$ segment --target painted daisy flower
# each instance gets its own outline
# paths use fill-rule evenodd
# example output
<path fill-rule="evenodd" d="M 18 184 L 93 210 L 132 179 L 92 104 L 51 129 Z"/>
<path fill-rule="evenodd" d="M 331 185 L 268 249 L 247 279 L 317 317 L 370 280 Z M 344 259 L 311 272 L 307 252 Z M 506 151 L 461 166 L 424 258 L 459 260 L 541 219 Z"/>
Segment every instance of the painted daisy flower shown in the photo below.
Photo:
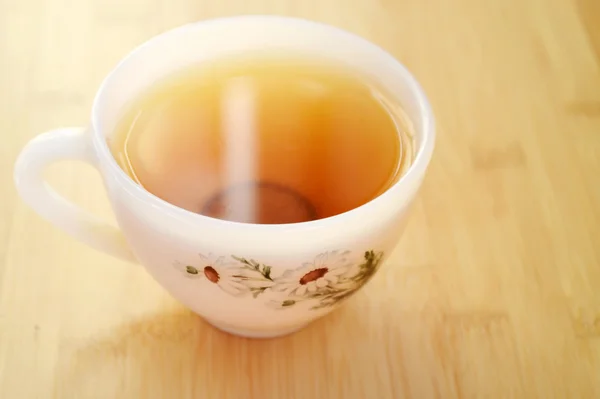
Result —
<path fill-rule="evenodd" d="M 280 278 L 276 279 L 276 283 L 272 288 L 273 291 L 284 292 L 288 295 L 293 296 L 302 296 L 308 293 L 314 293 L 327 287 L 332 288 L 337 288 L 342 278 L 347 276 L 352 271 L 353 265 L 348 258 L 350 251 L 341 252 L 337 251 L 333 251 L 320 254 L 315 258 L 313 262 L 305 263 L 299 268 L 292 270 L 287 270 Z"/>
<path fill-rule="evenodd" d="M 176 262 L 173 266 L 187 278 L 194 279 L 204 279 L 211 283 L 215 284 L 224 291 L 232 295 L 237 296 L 245 294 L 248 290 L 248 285 L 241 282 L 247 279 L 247 278 L 239 274 L 239 270 L 234 267 L 234 263 L 222 256 L 216 258 L 210 254 L 207 256 L 200 254 L 200 261 L 192 265 Z"/>

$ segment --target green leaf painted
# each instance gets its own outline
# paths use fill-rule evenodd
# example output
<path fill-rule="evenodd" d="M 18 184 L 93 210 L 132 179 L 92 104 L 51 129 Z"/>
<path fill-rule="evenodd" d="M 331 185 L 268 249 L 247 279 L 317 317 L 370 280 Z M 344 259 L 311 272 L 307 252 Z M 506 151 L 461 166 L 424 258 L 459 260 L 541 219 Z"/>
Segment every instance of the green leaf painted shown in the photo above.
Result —
<path fill-rule="evenodd" d="M 199 272 L 197 268 L 187 265 L 189 266 L 185 266 L 186 270 L 187 273 L 190 274 L 195 275 L 199 274 Z"/>

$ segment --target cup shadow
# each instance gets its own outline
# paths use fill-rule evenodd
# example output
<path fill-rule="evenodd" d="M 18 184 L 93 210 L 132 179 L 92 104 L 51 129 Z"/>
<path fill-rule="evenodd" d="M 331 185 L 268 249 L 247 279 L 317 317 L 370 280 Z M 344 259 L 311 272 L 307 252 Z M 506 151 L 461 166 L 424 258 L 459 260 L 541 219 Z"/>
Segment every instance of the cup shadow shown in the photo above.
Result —
<path fill-rule="evenodd" d="M 385 276 L 375 276 L 378 281 L 351 298 L 338 309 L 297 332 L 283 337 L 270 339 L 251 339 L 234 336 L 216 329 L 193 313 L 182 308 L 158 313 L 117 327 L 105 333 L 79 341 L 65 341 L 60 350 L 60 357 L 55 376 L 55 396 L 62 399 L 75 398 L 237 398 L 364 398 L 434 397 L 436 392 L 451 391 L 452 378 L 446 382 L 432 377 L 445 374 L 457 349 L 456 334 L 464 330 L 464 317 L 454 323 L 449 318 L 447 302 L 428 270 L 418 273 L 423 281 L 411 289 L 408 285 L 401 291 L 384 288 Z M 420 303 L 419 310 L 408 303 Z"/>
<path fill-rule="evenodd" d="M 381 326 L 373 325 L 373 318 L 362 300 L 349 300 L 347 304 L 298 332 L 284 337 L 265 340 L 242 338 L 219 331 L 194 314 L 184 309 L 161 313 L 118 327 L 104 334 L 80 342 L 61 345 L 61 356 L 55 377 L 55 397 L 66 398 L 281 398 L 306 397 L 351 398 L 366 384 L 390 377 L 385 364 L 373 356 L 374 347 L 377 352 L 397 351 L 399 347 L 382 342 L 378 332 Z"/>

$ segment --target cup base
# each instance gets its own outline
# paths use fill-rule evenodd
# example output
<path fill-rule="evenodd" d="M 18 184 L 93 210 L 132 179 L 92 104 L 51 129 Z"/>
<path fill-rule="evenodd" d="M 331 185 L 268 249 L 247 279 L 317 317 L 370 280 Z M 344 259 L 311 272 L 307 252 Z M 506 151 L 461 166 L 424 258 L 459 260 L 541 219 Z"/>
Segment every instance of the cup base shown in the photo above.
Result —
<path fill-rule="evenodd" d="M 264 331 L 258 330 L 250 330 L 240 329 L 209 320 L 205 319 L 207 322 L 217 329 L 232 335 L 248 338 L 257 339 L 264 339 L 280 337 L 294 333 L 300 330 L 308 325 L 310 323 L 305 323 L 291 327 L 280 329 Z"/>

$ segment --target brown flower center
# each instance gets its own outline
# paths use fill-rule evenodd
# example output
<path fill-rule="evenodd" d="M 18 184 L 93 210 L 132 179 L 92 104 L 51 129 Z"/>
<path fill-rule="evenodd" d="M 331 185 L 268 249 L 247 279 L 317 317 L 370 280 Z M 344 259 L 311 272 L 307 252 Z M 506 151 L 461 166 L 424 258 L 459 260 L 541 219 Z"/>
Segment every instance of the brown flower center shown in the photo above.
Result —
<path fill-rule="evenodd" d="M 307 273 L 300 278 L 299 283 L 302 285 L 304 285 L 311 282 L 316 280 L 322 277 L 328 272 L 328 268 L 319 268 L 311 271 Z"/>
<path fill-rule="evenodd" d="M 217 284 L 220 278 L 220 277 L 217 271 L 211 266 L 206 266 L 204 269 L 204 273 L 207 279 L 213 283 Z"/>

